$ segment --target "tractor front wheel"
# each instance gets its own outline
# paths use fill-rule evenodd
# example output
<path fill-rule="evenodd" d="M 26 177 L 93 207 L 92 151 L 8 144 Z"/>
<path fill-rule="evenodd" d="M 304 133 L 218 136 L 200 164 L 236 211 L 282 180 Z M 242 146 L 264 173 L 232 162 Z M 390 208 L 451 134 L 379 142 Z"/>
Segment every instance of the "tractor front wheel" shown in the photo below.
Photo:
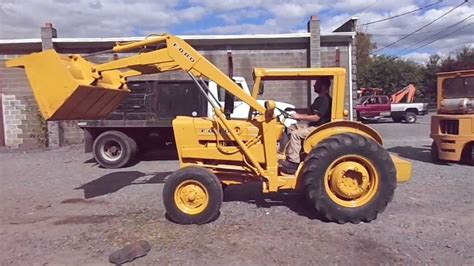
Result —
<path fill-rule="evenodd" d="M 190 166 L 178 170 L 169 176 L 164 186 L 163 193 L 163 199 L 167 214 L 170 220 L 179 224 L 204 224 L 213 221 L 219 216 L 219 212 L 223 199 L 223 190 L 219 179 L 210 171 L 202 167 Z"/>
<path fill-rule="evenodd" d="M 304 163 L 302 174 L 305 194 L 306 198 L 321 218 L 328 221 L 340 223 L 358 223 L 362 221 L 368 222 L 375 219 L 379 213 L 383 212 L 388 203 L 392 200 L 396 186 L 396 169 L 388 153 L 383 147 L 373 140 L 362 135 L 349 134 L 340 134 L 330 137 L 319 144 L 309 153 Z"/>

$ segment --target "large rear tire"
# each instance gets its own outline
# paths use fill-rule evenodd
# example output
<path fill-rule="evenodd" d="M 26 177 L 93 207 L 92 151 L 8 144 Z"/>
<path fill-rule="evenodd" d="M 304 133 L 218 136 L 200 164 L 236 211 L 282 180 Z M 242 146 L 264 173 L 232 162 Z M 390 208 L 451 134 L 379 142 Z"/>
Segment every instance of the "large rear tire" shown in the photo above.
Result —
<path fill-rule="evenodd" d="M 95 140 L 93 144 L 93 154 L 95 159 L 102 167 L 107 168 L 115 169 L 116 168 L 121 168 L 130 164 L 134 161 L 136 156 L 137 150 L 137 145 L 135 141 L 124 133 L 119 131 L 106 131 L 99 135 Z"/>
<path fill-rule="evenodd" d="M 325 220 L 342 224 L 347 222 L 356 223 L 363 221 L 368 222 L 375 219 L 379 213 L 383 212 L 388 203 L 392 200 L 396 186 L 396 170 L 394 164 L 386 150 L 372 139 L 356 134 L 347 133 L 330 137 L 322 142 L 310 152 L 305 161 L 302 171 L 302 177 L 306 199 L 314 208 L 317 214 Z"/>
<path fill-rule="evenodd" d="M 217 219 L 223 199 L 223 188 L 218 178 L 210 171 L 204 168 L 195 166 L 190 166 L 178 170 L 169 176 L 164 186 L 163 193 L 163 199 L 168 217 L 174 222 L 180 224 L 204 224 Z"/>

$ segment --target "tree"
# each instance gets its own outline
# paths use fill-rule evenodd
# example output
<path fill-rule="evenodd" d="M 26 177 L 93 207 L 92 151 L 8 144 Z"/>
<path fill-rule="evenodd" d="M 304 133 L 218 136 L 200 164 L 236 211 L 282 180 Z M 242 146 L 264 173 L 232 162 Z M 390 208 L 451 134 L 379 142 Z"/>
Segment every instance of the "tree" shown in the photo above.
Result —
<path fill-rule="evenodd" d="M 411 83 L 421 89 L 422 85 L 421 82 L 423 79 L 423 72 L 421 66 L 411 61 L 407 61 L 393 56 L 376 56 L 364 67 L 362 71 L 358 71 L 358 87 L 375 87 L 382 88 L 385 94 L 389 95 Z"/>
<path fill-rule="evenodd" d="M 357 32 L 356 37 L 356 48 L 357 64 L 357 68 L 362 67 L 368 64 L 371 60 L 370 56 L 370 52 L 377 48 L 376 43 L 371 42 L 371 35 L 366 33 L 361 32 Z"/>
<path fill-rule="evenodd" d="M 435 101 L 436 97 L 437 87 L 437 73 L 440 72 L 440 65 L 442 61 L 440 56 L 436 54 L 435 55 L 431 55 L 423 70 L 424 74 L 423 80 L 422 82 L 424 90 L 425 96 L 431 101 Z"/>
<path fill-rule="evenodd" d="M 449 55 L 447 59 L 446 59 L 441 62 L 440 71 L 444 72 L 467 69 L 474 69 L 474 48 L 472 47 L 466 46 L 461 49 L 461 50 L 457 52 L 455 58 L 451 58 Z"/>

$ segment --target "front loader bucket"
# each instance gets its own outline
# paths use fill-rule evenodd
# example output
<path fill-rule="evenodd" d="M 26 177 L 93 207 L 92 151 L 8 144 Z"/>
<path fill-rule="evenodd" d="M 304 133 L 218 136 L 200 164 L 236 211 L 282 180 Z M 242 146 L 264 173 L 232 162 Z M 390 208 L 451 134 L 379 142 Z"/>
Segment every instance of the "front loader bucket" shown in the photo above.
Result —
<path fill-rule="evenodd" d="M 49 120 L 68 120 L 99 119 L 104 118 L 117 107 L 117 106 L 129 92 L 121 73 L 117 70 L 107 71 L 99 74 L 95 72 L 95 64 L 91 63 L 76 55 L 68 56 L 60 55 L 51 49 L 39 53 L 35 53 L 8 61 L 6 67 L 22 67 L 24 68 L 35 98 L 44 119 Z"/>

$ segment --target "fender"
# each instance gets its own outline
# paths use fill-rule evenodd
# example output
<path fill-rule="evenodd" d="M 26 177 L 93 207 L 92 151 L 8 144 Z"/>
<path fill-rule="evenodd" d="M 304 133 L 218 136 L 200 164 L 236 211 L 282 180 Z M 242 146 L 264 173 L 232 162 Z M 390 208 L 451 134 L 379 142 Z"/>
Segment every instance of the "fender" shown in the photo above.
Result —
<path fill-rule="evenodd" d="M 344 121 L 335 121 L 327 123 L 317 128 L 310 134 L 306 138 L 304 142 L 303 149 L 305 153 L 309 153 L 318 143 L 325 139 L 329 137 L 337 134 L 348 133 L 354 133 L 362 135 L 369 137 L 373 139 L 381 145 L 383 145 L 383 140 L 379 133 L 373 129 L 359 122 L 349 121 L 342 120 Z"/>

